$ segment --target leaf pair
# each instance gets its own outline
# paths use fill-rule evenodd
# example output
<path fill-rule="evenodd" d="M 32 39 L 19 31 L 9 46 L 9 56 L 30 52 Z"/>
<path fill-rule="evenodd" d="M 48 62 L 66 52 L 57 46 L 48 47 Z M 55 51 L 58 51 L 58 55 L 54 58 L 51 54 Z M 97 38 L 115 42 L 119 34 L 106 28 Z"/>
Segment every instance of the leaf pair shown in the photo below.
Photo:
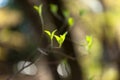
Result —
<path fill-rule="evenodd" d="M 57 30 L 55 28 L 55 30 L 51 32 L 47 30 L 43 31 L 50 37 L 50 40 L 53 40 L 53 38 L 55 34 L 55 33 Z"/>
<path fill-rule="evenodd" d="M 50 37 L 51 42 L 52 42 L 54 37 L 55 37 L 59 45 L 59 47 L 61 47 L 65 39 L 68 32 L 66 32 L 62 35 L 58 36 L 59 35 L 55 35 L 55 32 L 58 30 L 55 30 L 51 32 L 47 30 L 43 31 Z"/>
<path fill-rule="evenodd" d="M 42 4 L 38 6 L 35 5 L 34 8 L 39 14 L 41 17 L 42 15 L 42 9 L 43 5 Z"/>
<path fill-rule="evenodd" d="M 54 35 L 54 36 L 56 39 L 59 45 L 59 47 L 61 47 L 65 39 L 68 32 L 66 32 L 62 35 L 58 36 L 59 35 Z"/>

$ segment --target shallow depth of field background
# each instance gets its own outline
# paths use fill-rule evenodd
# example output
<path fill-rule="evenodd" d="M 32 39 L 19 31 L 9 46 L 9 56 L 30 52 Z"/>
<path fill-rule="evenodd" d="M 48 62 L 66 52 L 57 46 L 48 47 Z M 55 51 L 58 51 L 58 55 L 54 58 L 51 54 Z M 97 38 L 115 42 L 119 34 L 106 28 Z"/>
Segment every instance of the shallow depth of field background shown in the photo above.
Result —
<path fill-rule="evenodd" d="M 61 11 L 67 10 L 69 16 L 67 17 L 72 17 L 74 21 L 74 24 L 70 27 L 67 25 L 68 26 L 66 30 L 68 30 L 71 36 L 71 40 L 74 47 L 76 58 L 79 64 L 82 74 L 83 80 L 119 80 L 120 74 L 120 0 L 28 0 L 28 1 L 32 6 L 37 5 L 43 4 L 43 12 L 44 29 L 52 31 L 57 28 L 55 27 L 58 26 L 64 26 L 64 22 L 65 18 L 62 17 L 64 16 Z M 41 30 L 37 30 L 42 26 L 33 25 L 36 24 L 40 24 L 35 21 L 36 17 L 32 16 L 32 17 L 28 19 L 25 14 L 27 13 L 19 10 L 19 6 L 11 4 L 13 0 L 0 0 L 0 80 L 6 80 L 12 73 L 16 72 L 16 68 L 19 68 L 17 67 L 12 67 L 15 65 L 8 64 L 10 60 L 11 61 L 16 62 L 15 66 L 18 64 L 16 58 L 22 61 L 22 59 L 26 59 L 25 56 L 35 51 L 37 47 L 36 46 L 40 44 L 44 49 L 47 46 L 45 42 L 39 42 L 40 35 L 39 32 Z M 40 55 L 39 59 L 27 70 L 20 73 L 22 75 L 17 75 L 15 79 L 13 80 L 55 80 L 51 70 L 48 65 L 52 63 L 54 64 L 57 61 L 53 62 L 49 62 L 47 59 L 46 55 L 43 54 L 42 56 Z M 92 44 L 88 51 L 86 44 L 86 36 L 91 36 L 92 38 Z M 57 15 L 51 12 L 50 11 L 50 5 L 53 4 L 55 5 L 59 8 L 57 13 L 59 13 Z M 73 80 L 75 79 L 64 78 L 67 74 L 63 68 L 63 71 L 60 75 L 61 80 Z M 8 59 L 9 52 L 10 53 L 15 53 L 14 50 L 19 52 L 17 54 L 11 56 L 13 57 Z M 53 19 L 56 19 L 57 23 L 62 22 L 62 24 L 54 24 L 55 20 Z M 19 27 L 19 31 L 16 31 L 17 27 Z M 55 41 L 55 46 L 59 46 L 58 45 Z M 26 5 L 26 10 L 29 9 L 29 5 L 28 8 Z M 59 55 L 54 57 L 58 58 Z M 33 12 L 36 12 L 34 8 Z M 40 18 L 39 14 L 37 18 Z M 35 20 L 29 20 L 34 18 Z M 19 66 L 20 66 L 24 64 L 19 64 Z M 60 2 L 57 3 L 57 1 L 61 1 Z M 28 12 L 28 14 L 33 14 Z M 47 37 L 48 41 L 49 43 L 49 37 L 48 39 Z M 32 62 L 31 58 L 30 61 Z M 11 8 L 8 7 L 11 6 Z M 58 3 L 60 4 L 59 6 Z"/>

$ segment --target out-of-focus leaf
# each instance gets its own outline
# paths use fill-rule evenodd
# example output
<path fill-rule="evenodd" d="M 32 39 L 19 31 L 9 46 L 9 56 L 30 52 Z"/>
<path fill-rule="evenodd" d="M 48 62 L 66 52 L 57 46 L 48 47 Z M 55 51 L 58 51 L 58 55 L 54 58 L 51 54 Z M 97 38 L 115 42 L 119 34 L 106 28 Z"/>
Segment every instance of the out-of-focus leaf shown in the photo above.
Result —
<path fill-rule="evenodd" d="M 39 11 L 39 7 L 35 5 L 34 4 L 34 8 L 38 13 Z"/>
<path fill-rule="evenodd" d="M 42 15 L 42 9 L 43 5 L 41 4 L 38 6 L 34 5 L 34 9 L 38 12 L 41 17 Z"/>
<path fill-rule="evenodd" d="M 42 15 L 42 9 L 43 5 L 41 5 L 43 4 L 39 5 L 39 13 L 41 17 Z"/>
<path fill-rule="evenodd" d="M 88 51 L 91 47 L 93 43 L 93 39 L 92 36 L 88 36 L 87 34 L 86 39 L 87 44 L 86 47 Z"/>
<path fill-rule="evenodd" d="M 82 16 L 85 14 L 85 10 L 82 9 L 82 11 L 81 9 L 79 13 L 81 17 Z"/>
<path fill-rule="evenodd" d="M 92 44 L 92 40 L 93 42 L 92 37 L 93 36 L 86 36 L 86 40 L 89 46 L 93 45 Z"/>
<path fill-rule="evenodd" d="M 68 24 L 69 26 L 73 26 L 74 22 L 74 20 L 71 16 L 69 19 L 68 17 Z"/>
<path fill-rule="evenodd" d="M 50 38 L 51 40 L 51 35 L 50 31 L 46 30 L 44 31 Z"/>
<path fill-rule="evenodd" d="M 51 36 L 51 40 L 52 40 L 54 36 L 56 31 L 58 30 L 56 29 L 52 32 Z"/>
<path fill-rule="evenodd" d="M 52 13 L 56 14 L 58 10 L 58 9 L 57 5 L 53 4 L 50 4 L 50 9 Z"/>
<path fill-rule="evenodd" d="M 70 15 L 68 11 L 67 10 L 63 10 L 63 14 L 65 18 L 68 18 Z"/>

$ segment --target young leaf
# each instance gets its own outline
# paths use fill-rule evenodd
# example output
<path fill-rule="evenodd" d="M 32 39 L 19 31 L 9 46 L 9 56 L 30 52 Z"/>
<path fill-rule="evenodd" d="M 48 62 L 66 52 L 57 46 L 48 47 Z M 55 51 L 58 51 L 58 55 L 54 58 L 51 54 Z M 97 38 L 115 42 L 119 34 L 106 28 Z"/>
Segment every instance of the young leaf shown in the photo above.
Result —
<path fill-rule="evenodd" d="M 42 9 L 43 5 L 41 5 L 43 4 L 39 5 L 39 13 L 41 17 L 42 15 Z"/>
<path fill-rule="evenodd" d="M 56 35 L 53 36 L 56 38 L 56 39 L 59 44 L 60 41 L 60 37 Z"/>
<path fill-rule="evenodd" d="M 60 35 L 60 37 L 63 43 L 68 32 L 66 32 L 62 35 Z"/>
<path fill-rule="evenodd" d="M 83 10 L 80 10 L 80 14 L 79 12 L 80 16 L 81 16 L 85 14 L 85 10 L 81 9 Z"/>
<path fill-rule="evenodd" d="M 34 8 L 39 14 L 41 17 L 42 15 L 42 7 L 43 5 L 42 4 L 38 6 L 35 5 Z"/>
<path fill-rule="evenodd" d="M 52 33 L 51 36 L 51 41 L 53 39 L 54 35 L 57 30 L 56 28 Z"/>
<path fill-rule="evenodd" d="M 91 47 L 93 42 L 92 36 L 86 36 L 87 47 L 86 45 L 87 49 L 88 51 Z"/>
<path fill-rule="evenodd" d="M 50 4 L 50 9 L 52 13 L 56 14 L 58 10 L 58 9 L 57 5 L 53 4 Z"/>
<path fill-rule="evenodd" d="M 51 35 L 50 31 L 46 30 L 44 31 L 50 38 L 51 36 Z"/>
<path fill-rule="evenodd" d="M 65 40 L 65 38 L 68 32 L 65 32 L 62 36 L 63 40 Z"/>
<path fill-rule="evenodd" d="M 86 40 L 89 46 L 92 44 L 92 36 L 86 36 Z"/>
<path fill-rule="evenodd" d="M 38 12 L 39 12 L 39 10 L 38 6 L 34 5 L 34 9 Z"/>
<path fill-rule="evenodd" d="M 55 30 L 51 32 L 47 30 L 44 30 L 45 33 L 50 37 L 51 43 L 51 47 L 53 47 L 53 38 L 55 34 L 55 32 L 58 30 Z"/>
<path fill-rule="evenodd" d="M 61 47 L 66 37 L 67 33 L 66 31 L 64 34 L 59 36 L 55 35 L 54 35 L 59 45 L 59 47 Z"/>
<path fill-rule="evenodd" d="M 62 46 L 61 42 L 61 38 L 59 36 L 55 35 L 54 36 L 56 39 L 59 45 L 60 48 Z"/>
<path fill-rule="evenodd" d="M 55 30 L 51 33 L 50 31 L 46 30 L 43 32 L 47 33 L 51 40 L 53 39 L 54 35 L 57 30 Z"/>
<path fill-rule="evenodd" d="M 69 19 L 68 17 L 68 24 L 69 26 L 73 26 L 74 22 L 74 20 L 71 16 Z"/>
<path fill-rule="evenodd" d="M 65 18 L 68 18 L 70 15 L 68 11 L 67 10 L 63 10 L 63 14 Z"/>

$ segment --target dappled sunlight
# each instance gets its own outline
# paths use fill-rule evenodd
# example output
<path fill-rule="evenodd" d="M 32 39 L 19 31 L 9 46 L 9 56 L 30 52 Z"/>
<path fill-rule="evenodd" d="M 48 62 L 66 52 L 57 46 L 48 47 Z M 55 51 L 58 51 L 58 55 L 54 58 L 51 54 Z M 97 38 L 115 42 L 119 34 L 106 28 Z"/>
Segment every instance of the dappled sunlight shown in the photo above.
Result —
<path fill-rule="evenodd" d="M 25 40 L 26 40 L 24 35 L 18 32 L 12 32 L 8 30 L 4 29 L 6 30 L 2 30 L 0 33 L 0 43 L 2 43 L 6 45 L 7 46 L 9 46 L 19 48 L 24 48 L 26 44 L 27 44 Z"/>
<path fill-rule="evenodd" d="M 104 71 L 102 75 L 102 79 L 100 80 L 118 80 L 119 74 L 119 73 L 117 69 L 116 65 L 109 65 L 105 67 L 104 70 Z"/>
<path fill-rule="evenodd" d="M 21 23 L 21 22 L 23 18 L 22 17 L 22 13 L 19 11 L 15 10 L 11 10 L 8 8 L 2 8 L 4 9 L 0 9 L 0 28 L 4 28 L 8 27 L 13 26 L 13 27 L 20 23 Z"/>

